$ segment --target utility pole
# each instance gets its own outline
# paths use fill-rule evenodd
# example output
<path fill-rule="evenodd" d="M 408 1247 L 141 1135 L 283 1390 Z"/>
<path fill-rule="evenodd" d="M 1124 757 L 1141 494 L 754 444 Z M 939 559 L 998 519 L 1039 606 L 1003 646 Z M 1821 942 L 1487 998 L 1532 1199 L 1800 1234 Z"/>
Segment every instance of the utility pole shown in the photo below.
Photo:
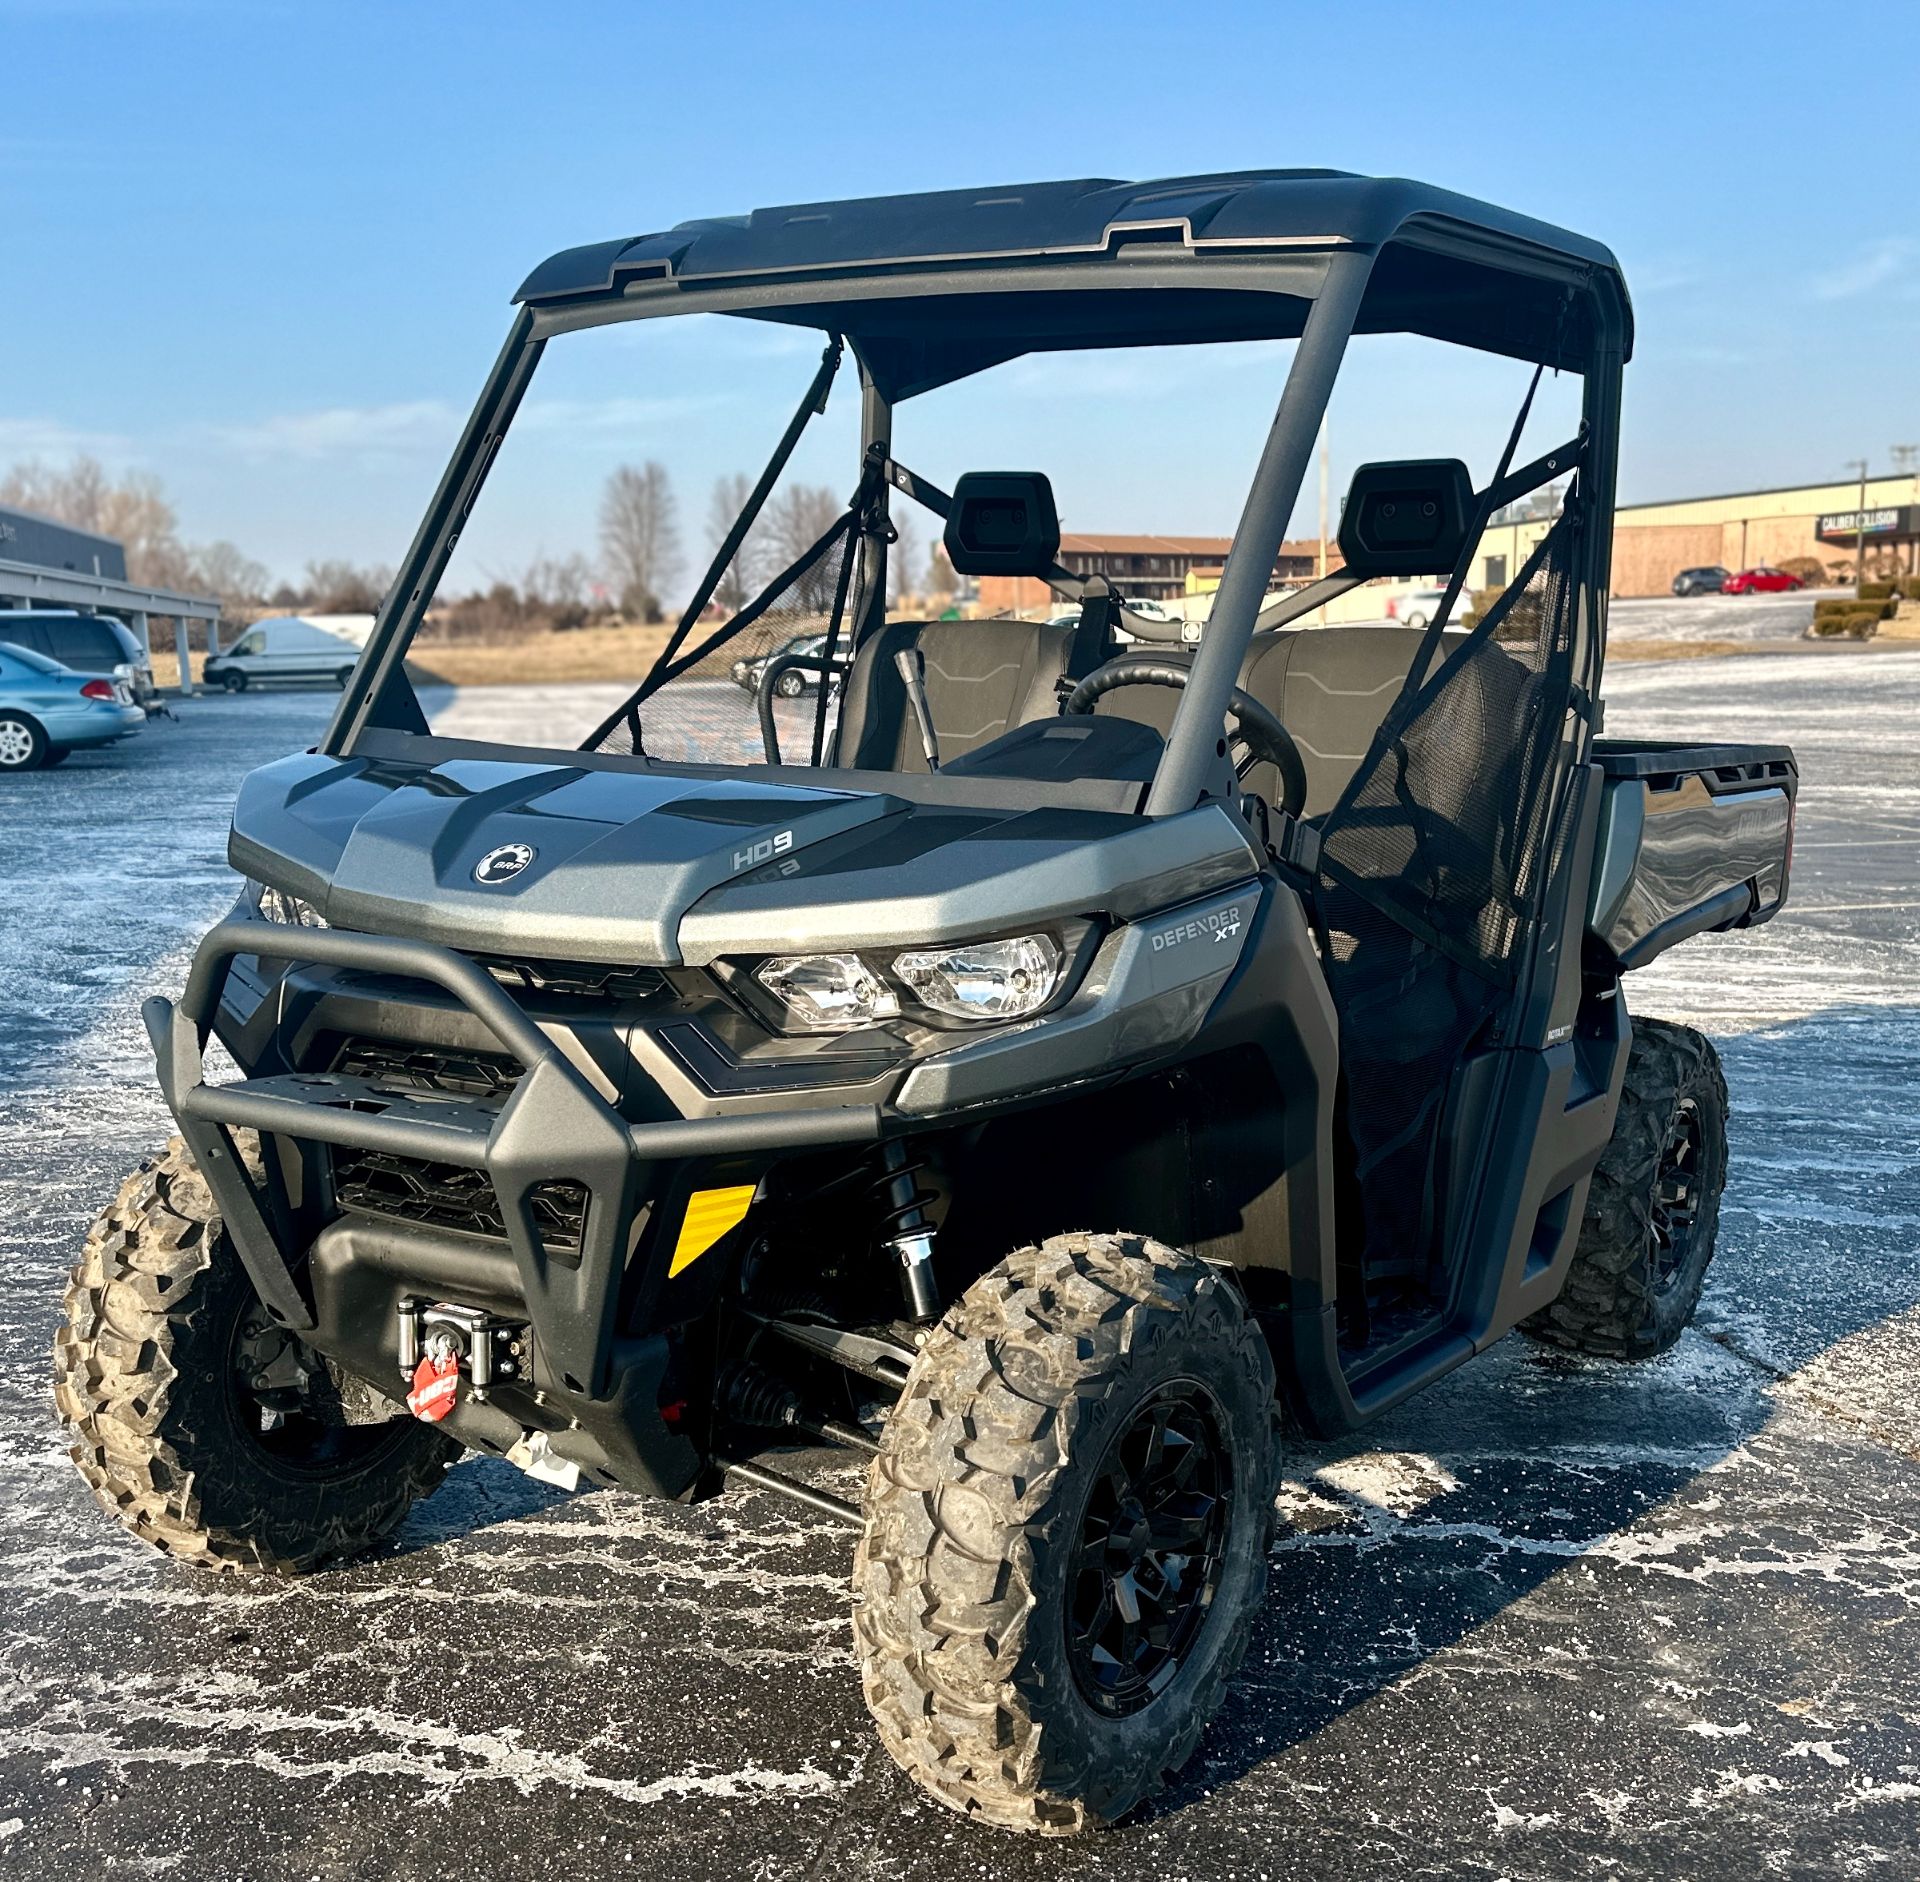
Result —
<path fill-rule="evenodd" d="M 1920 445 L 1909 443 L 1890 446 L 1890 452 L 1896 472 L 1912 474 L 1914 483 L 1913 497 L 1915 506 L 1920 507 Z M 1910 575 L 1920 571 L 1920 534 L 1909 542 L 1908 571 Z"/>
<path fill-rule="evenodd" d="M 1319 536 L 1316 579 L 1324 579 L 1328 573 L 1329 509 L 1329 411 L 1323 411 L 1319 434 Z M 1315 613 L 1319 625 L 1326 625 L 1326 611 L 1324 603 Z"/>
<path fill-rule="evenodd" d="M 1319 437 L 1319 545 L 1316 577 L 1323 580 L 1328 572 L 1329 478 L 1329 440 L 1327 415 L 1323 413 Z"/>
<path fill-rule="evenodd" d="M 1865 580 L 1866 510 L 1866 491 L 1868 464 L 1865 459 L 1848 461 L 1848 468 L 1857 470 L 1859 477 L 1856 542 L 1856 599 L 1861 599 Z"/>

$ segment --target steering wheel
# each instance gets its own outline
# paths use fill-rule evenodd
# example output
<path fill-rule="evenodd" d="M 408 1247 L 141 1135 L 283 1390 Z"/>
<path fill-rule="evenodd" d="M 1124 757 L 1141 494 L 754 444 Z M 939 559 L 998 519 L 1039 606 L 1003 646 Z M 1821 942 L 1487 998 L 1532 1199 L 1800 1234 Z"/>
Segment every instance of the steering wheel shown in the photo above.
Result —
<path fill-rule="evenodd" d="M 1246 756 L 1234 765 L 1236 778 L 1244 779 L 1258 763 L 1269 763 L 1277 770 L 1281 783 L 1280 809 L 1290 816 L 1300 817 L 1308 793 L 1304 763 L 1294 739 L 1277 716 L 1237 686 L 1230 695 L 1229 710 L 1235 722 L 1237 741 L 1246 748 Z M 1185 665 L 1149 656 L 1123 656 L 1102 665 L 1079 682 L 1062 707 L 1063 714 L 1087 713 L 1099 698 L 1127 686 L 1146 685 L 1184 689 L 1191 675 Z"/>

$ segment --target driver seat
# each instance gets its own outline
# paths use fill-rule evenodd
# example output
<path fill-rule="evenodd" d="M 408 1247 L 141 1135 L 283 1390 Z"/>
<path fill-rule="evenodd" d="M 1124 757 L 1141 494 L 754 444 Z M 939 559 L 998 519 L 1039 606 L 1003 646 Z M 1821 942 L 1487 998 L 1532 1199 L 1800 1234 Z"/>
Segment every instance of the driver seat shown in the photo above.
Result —
<path fill-rule="evenodd" d="M 1015 726 L 1055 715 L 1059 707 L 1058 683 L 1068 666 L 1074 634 L 1072 626 L 1004 619 L 889 622 L 858 649 L 848 674 L 842 699 L 837 762 L 846 768 L 923 774 L 927 768 L 906 689 L 894 661 L 899 652 L 917 647 L 925 658 L 925 686 L 943 764 L 990 741 Z"/>

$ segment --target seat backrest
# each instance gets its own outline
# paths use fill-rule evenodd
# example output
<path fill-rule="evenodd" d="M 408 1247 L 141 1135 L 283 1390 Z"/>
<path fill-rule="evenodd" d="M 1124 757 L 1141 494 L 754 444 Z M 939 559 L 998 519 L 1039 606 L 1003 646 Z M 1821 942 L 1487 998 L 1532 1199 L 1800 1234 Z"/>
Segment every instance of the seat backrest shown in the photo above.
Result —
<path fill-rule="evenodd" d="M 889 623 L 860 648 L 848 673 L 842 706 L 838 762 L 844 767 L 924 773 L 926 765 L 906 691 L 895 664 L 896 653 L 916 646 L 924 656 L 926 690 L 943 763 L 989 741 L 1013 726 L 1055 714 L 1058 704 L 1056 684 L 1067 665 L 1074 628 L 1006 619 Z"/>
<path fill-rule="evenodd" d="M 1352 623 L 1256 635 L 1242 668 L 1241 685 L 1283 721 L 1300 750 L 1309 783 L 1305 814 L 1316 817 L 1331 809 L 1366 755 L 1374 735 L 1400 691 L 1426 631 L 1388 623 Z M 1246 781 L 1250 788 L 1270 796 L 1277 784 L 1263 765 Z M 1462 637 L 1449 632 L 1431 667 L 1436 668 Z"/>
<path fill-rule="evenodd" d="M 1277 715 L 1293 736 L 1304 763 L 1308 786 L 1305 815 L 1318 816 L 1332 808 L 1367 753 L 1376 730 L 1401 689 L 1425 630 L 1385 623 L 1364 623 L 1255 633 L 1238 676 L 1240 686 Z M 1107 695 L 1095 709 L 1145 723 L 1166 735 L 1179 702 L 1178 692 L 1161 688 L 1127 687 Z M 1256 765 L 1243 782 L 1247 790 L 1278 803 L 1281 785 L 1273 766 Z M 1184 664 L 1192 657 L 1189 649 L 1154 649 L 1156 657 Z M 1435 668 L 1461 637 L 1450 632 L 1433 664 Z"/>

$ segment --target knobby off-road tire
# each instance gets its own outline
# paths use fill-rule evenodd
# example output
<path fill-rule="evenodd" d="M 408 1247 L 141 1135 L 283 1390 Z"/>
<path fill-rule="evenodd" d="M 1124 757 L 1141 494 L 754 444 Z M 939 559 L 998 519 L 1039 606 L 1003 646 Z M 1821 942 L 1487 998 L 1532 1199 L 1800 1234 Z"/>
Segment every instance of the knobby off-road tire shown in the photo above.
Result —
<path fill-rule="evenodd" d="M 871 1469 L 854 1578 L 854 1629 L 865 1694 L 887 1750 L 909 1774 L 949 1807 L 1002 1827 L 1062 1835 L 1118 1819 L 1162 1786 L 1190 1756 L 1245 1652 L 1264 1589 L 1274 1515 L 1278 1421 L 1271 1356 L 1231 1276 L 1139 1236 L 1074 1234 L 1018 1251 L 968 1289 L 921 1350 Z M 1217 1440 L 1210 1482 L 1224 1507 L 1205 1582 L 1211 1598 L 1189 1607 L 1186 1651 L 1136 1687 L 1127 1710 L 1087 1681 L 1086 1630 L 1077 1622 L 1124 1525 L 1112 1514 L 1115 1486 L 1146 1481 L 1136 1434 L 1170 1406 L 1174 1419 L 1207 1422 Z"/>
<path fill-rule="evenodd" d="M 196 1568 L 221 1572 L 302 1573 L 361 1554 L 391 1534 L 415 1500 L 435 1490 L 460 1448 L 434 1428 L 404 1416 L 382 1424 L 296 1417 L 283 1435 L 262 1434 L 259 1405 L 247 1395 L 234 1353 L 249 1324 L 271 1326 L 220 1223 L 210 1192 L 180 1139 L 127 1179 L 93 1225 L 70 1282 L 54 1350 L 56 1408 L 71 1437 L 70 1454 L 100 1503 L 137 1536 Z"/>
<path fill-rule="evenodd" d="M 1538 1340 L 1590 1354 L 1630 1361 L 1649 1359 L 1671 1348 L 1694 1315 L 1712 1256 L 1727 1165 L 1727 1090 L 1717 1054 L 1710 1040 L 1692 1028 L 1656 1019 L 1636 1019 L 1616 1127 L 1592 1180 L 1577 1249 L 1564 1290 L 1557 1300 L 1524 1323 L 1524 1330 Z"/>

